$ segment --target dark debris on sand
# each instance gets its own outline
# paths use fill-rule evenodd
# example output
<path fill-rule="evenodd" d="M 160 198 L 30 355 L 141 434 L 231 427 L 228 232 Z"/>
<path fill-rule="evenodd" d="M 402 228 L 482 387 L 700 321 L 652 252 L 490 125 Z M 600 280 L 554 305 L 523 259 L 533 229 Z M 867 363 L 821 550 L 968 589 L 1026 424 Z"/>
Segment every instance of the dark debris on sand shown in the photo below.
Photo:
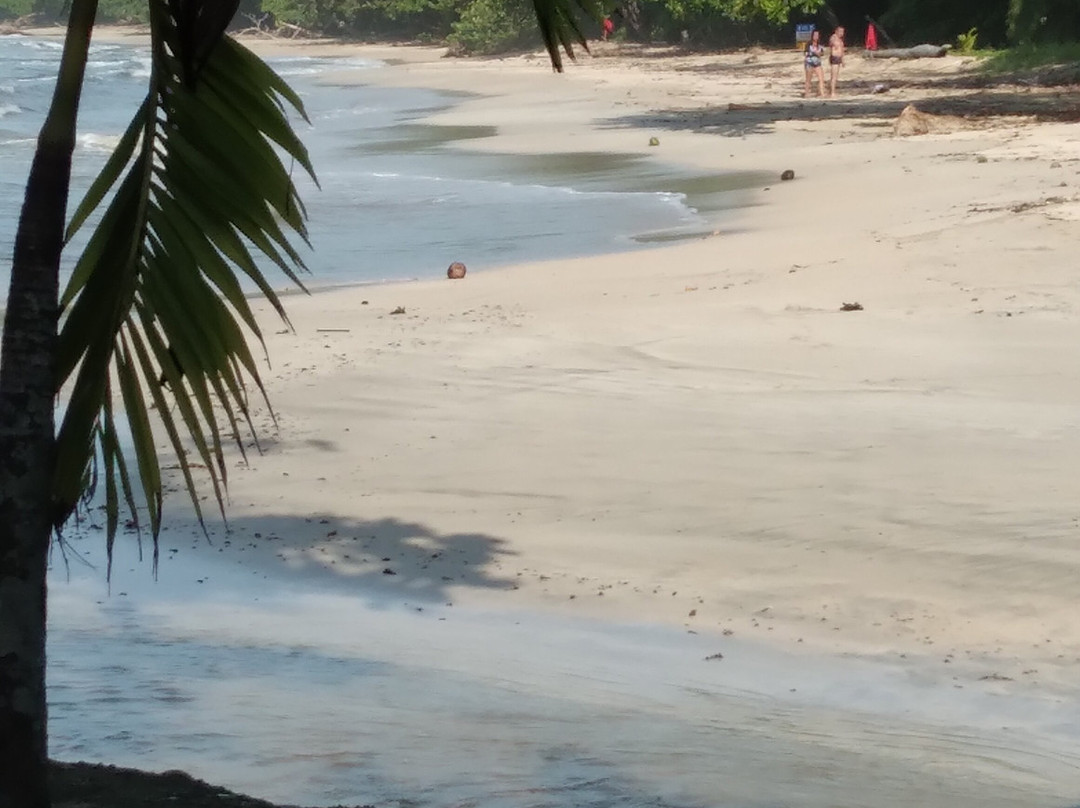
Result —
<path fill-rule="evenodd" d="M 50 785 L 53 808 L 161 808 L 279 808 L 290 808 L 240 794 L 202 782 L 181 771 L 155 773 L 98 764 L 52 762 L 50 772 Z M 355 808 L 373 808 L 370 806 L 358 806 Z"/>

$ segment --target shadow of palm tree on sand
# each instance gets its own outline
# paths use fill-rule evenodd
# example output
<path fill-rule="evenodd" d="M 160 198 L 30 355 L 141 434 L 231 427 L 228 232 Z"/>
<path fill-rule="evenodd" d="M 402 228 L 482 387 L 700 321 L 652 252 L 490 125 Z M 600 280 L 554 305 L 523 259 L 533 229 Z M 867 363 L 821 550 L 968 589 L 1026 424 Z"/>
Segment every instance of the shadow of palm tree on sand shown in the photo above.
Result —
<path fill-rule="evenodd" d="M 502 573 L 502 563 L 510 556 L 505 539 L 478 532 L 441 532 L 425 524 L 390 517 L 362 520 L 315 515 L 308 517 L 268 514 L 230 519 L 228 525 L 209 525 L 209 540 L 191 526 L 163 531 L 160 544 L 162 575 L 168 575 L 169 560 L 179 553 L 193 552 L 217 556 L 221 563 L 241 564 L 268 579 L 358 594 L 370 599 L 373 605 L 439 603 L 447 601 L 450 589 L 463 587 L 504 590 L 518 588 L 513 573 Z"/>

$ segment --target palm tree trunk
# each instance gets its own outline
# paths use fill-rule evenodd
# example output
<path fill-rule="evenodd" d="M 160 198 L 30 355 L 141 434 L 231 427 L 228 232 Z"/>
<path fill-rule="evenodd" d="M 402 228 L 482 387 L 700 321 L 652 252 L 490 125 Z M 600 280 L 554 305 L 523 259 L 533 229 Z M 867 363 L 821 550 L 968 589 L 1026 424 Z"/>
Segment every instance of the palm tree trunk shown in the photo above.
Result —
<path fill-rule="evenodd" d="M 0 762 L 0 808 L 46 808 L 50 805 L 47 787 L 47 718 L 45 684 L 46 570 L 54 512 L 52 497 L 55 449 L 54 398 L 56 391 L 56 339 L 58 315 L 59 272 L 78 105 L 98 0 L 75 0 L 72 6 L 59 75 L 48 115 L 39 136 L 17 231 L 0 357 Z"/>

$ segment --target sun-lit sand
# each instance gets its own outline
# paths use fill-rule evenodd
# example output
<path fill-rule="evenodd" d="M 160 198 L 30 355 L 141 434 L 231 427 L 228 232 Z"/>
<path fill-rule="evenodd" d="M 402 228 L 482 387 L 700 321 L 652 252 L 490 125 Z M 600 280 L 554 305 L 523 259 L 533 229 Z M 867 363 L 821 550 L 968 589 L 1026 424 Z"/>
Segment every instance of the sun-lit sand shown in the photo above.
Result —
<path fill-rule="evenodd" d="M 1075 477 L 1080 319 L 1075 246 L 1080 240 L 1080 135 L 1074 125 L 1013 116 L 982 118 L 951 133 L 897 138 L 891 120 L 909 102 L 966 112 L 980 104 L 1040 103 L 1049 93 L 918 86 L 963 72 L 963 59 L 888 65 L 851 57 L 836 101 L 803 100 L 798 60 L 786 51 L 686 57 L 586 55 L 558 77 L 538 55 L 500 60 L 447 60 L 435 49 L 363 48 L 358 52 L 400 62 L 361 80 L 477 93 L 431 122 L 496 125 L 500 134 L 468 147 L 520 151 L 620 151 L 721 171 L 762 170 L 777 177 L 757 193 L 754 206 L 725 213 L 714 236 L 647 251 L 532 265 L 446 281 L 442 265 L 417 269 L 431 281 L 334 291 L 288 302 L 295 334 L 269 324 L 267 385 L 281 423 L 274 443 L 232 479 L 233 516 L 319 514 L 332 520 L 403 520 L 438 535 L 475 535 L 467 575 L 455 567 L 441 583 L 456 601 L 676 624 L 828 650 L 918 658 L 943 676 L 1011 678 L 1016 687 L 1070 685 L 1080 652 L 1075 583 L 1080 577 L 1080 522 Z M 334 564 L 341 575 L 364 573 L 380 560 L 358 561 L 338 535 L 290 550 L 292 564 Z M 402 588 L 435 573 L 413 562 L 398 571 Z M 883 81 L 904 85 L 878 95 L 867 89 Z"/>

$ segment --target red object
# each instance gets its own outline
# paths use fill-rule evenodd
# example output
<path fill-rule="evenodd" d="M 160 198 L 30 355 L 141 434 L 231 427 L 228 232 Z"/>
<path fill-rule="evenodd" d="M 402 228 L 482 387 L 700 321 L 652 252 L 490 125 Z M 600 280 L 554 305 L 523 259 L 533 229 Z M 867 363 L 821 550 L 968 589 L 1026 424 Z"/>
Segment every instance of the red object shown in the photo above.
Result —
<path fill-rule="evenodd" d="M 868 25 L 865 42 L 865 50 L 874 51 L 878 49 L 877 37 L 875 27 L 872 23 Z"/>
<path fill-rule="evenodd" d="M 608 17 L 603 20 L 603 30 L 605 38 L 613 32 L 614 28 L 614 24 L 611 18 Z"/>

